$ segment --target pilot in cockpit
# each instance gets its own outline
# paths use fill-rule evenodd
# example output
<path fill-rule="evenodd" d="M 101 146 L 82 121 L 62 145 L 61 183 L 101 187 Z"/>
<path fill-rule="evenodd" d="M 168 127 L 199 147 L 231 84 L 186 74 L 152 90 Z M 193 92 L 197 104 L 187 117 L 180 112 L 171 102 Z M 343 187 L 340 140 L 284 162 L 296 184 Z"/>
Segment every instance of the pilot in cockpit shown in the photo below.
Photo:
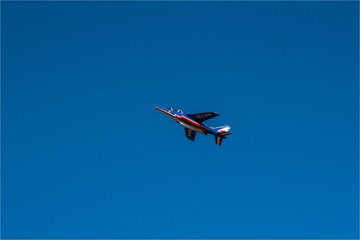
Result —
<path fill-rule="evenodd" d="M 181 110 L 170 108 L 166 108 L 172 111 L 179 112 L 179 113 L 183 113 L 183 111 Z"/>

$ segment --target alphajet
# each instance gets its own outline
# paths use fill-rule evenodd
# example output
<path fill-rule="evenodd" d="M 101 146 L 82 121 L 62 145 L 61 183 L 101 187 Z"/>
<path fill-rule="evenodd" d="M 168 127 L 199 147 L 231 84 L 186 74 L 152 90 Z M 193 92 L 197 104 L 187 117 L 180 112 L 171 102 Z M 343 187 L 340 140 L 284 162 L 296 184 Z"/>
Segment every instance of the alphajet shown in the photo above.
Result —
<path fill-rule="evenodd" d="M 204 135 L 211 134 L 215 136 L 215 140 L 217 145 L 221 145 L 223 139 L 228 135 L 233 134 L 229 132 L 231 127 L 228 125 L 217 127 L 211 127 L 205 124 L 204 121 L 208 120 L 214 117 L 219 116 L 219 114 L 214 112 L 209 112 L 193 114 L 187 114 L 180 110 L 170 108 L 154 107 L 158 110 L 167 116 L 173 119 L 181 125 L 185 127 L 185 131 L 186 137 L 192 141 L 194 141 L 197 132 Z"/>

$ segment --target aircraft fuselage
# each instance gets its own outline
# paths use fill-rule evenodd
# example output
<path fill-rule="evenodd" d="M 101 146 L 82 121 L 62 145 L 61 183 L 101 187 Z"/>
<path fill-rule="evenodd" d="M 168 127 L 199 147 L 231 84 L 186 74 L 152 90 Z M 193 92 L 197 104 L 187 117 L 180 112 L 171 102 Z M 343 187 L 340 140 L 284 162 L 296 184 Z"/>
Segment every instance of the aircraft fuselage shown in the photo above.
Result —
<path fill-rule="evenodd" d="M 169 117 L 173 119 L 180 124 L 188 128 L 204 135 L 210 134 L 217 135 L 217 133 L 215 132 L 203 123 L 199 123 L 194 120 L 185 114 L 184 113 L 171 110 L 163 108 L 156 107 L 157 111 L 158 110 Z"/>
<path fill-rule="evenodd" d="M 204 135 L 210 134 L 215 135 L 216 144 L 221 145 L 222 138 L 226 138 L 226 135 L 232 134 L 229 131 L 231 127 L 227 125 L 219 127 L 210 127 L 203 123 L 205 121 L 209 119 L 219 115 L 219 114 L 212 112 L 193 114 L 186 114 L 180 110 L 172 109 L 173 108 L 168 108 L 154 107 L 159 111 L 171 118 L 181 125 L 185 127 L 186 137 L 193 141 L 194 141 L 196 132 L 200 133 Z"/>

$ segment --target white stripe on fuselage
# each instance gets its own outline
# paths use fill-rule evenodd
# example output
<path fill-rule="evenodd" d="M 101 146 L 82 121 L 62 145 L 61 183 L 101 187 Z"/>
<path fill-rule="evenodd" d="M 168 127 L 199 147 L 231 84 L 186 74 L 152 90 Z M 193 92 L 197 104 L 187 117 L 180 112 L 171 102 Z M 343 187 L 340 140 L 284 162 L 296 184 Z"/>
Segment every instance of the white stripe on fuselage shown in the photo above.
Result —
<path fill-rule="evenodd" d="M 205 135 L 206 135 L 201 129 L 188 124 L 180 121 L 177 121 L 177 122 L 187 128 L 202 134 Z"/>
<path fill-rule="evenodd" d="M 170 112 L 166 111 L 162 109 L 158 109 L 161 111 L 166 115 L 173 119 L 177 122 L 185 127 L 202 134 L 205 135 L 207 135 L 207 133 L 205 132 L 200 128 L 196 126 L 194 126 L 196 124 L 197 125 L 201 126 L 201 125 L 188 117 L 184 115 L 179 115 L 175 113 L 173 114 Z M 194 125 L 190 125 L 190 124 L 180 121 L 181 120 L 178 118 L 184 118 L 192 123 L 195 124 Z"/>

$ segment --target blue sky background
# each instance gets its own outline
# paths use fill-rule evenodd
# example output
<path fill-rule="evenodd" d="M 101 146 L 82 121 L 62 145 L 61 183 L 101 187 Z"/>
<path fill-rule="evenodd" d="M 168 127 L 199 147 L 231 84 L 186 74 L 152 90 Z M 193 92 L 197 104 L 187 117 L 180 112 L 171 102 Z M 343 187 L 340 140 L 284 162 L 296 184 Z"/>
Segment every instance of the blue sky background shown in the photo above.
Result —
<path fill-rule="evenodd" d="M 68 2 L 1 2 L 2 66 L 2 199 L 2 238 L 358 238 L 358 172 L 358 51 L 358 2 Z M 183 127 L 155 110 L 155 106 L 179 108 L 189 113 L 216 111 L 220 116 L 207 122 L 214 126 L 231 124 L 233 134 L 219 147 L 212 136 L 197 135 L 194 143 L 186 139 Z"/>

